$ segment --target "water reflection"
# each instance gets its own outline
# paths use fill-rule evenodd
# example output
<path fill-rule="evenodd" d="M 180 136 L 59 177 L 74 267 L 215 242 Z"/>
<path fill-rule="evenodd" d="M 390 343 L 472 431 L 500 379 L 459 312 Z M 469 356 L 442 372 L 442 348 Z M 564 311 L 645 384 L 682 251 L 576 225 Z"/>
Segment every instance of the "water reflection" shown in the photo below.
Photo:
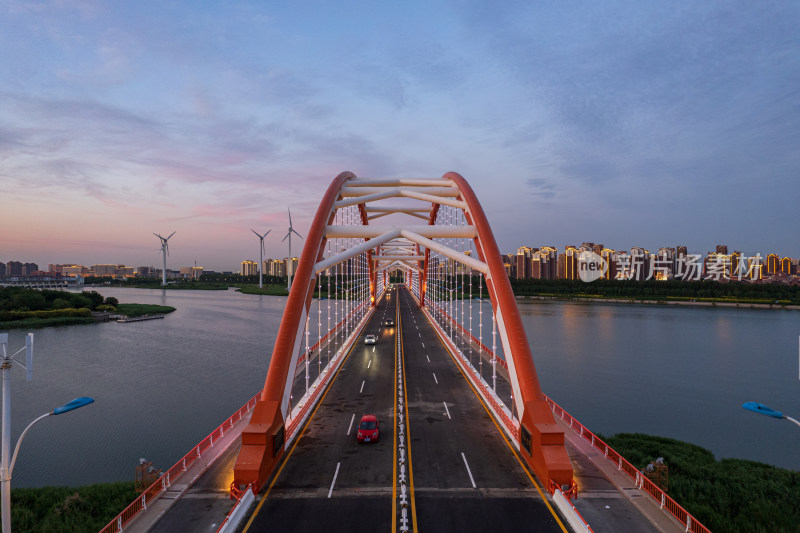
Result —
<path fill-rule="evenodd" d="M 527 333 L 533 341 L 534 358 L 543 390 L 593 430 L 608 434 L 620 432 L 644 432 L 691 441 L 712 450 L 719 457 L 747 458 L 800 470 L 800 450 L 797 446 L 796 428 L 751 416 L 739 407 L 742 402 L 754 399 L 800 415 L 800 384 L 797 379 L 798 311 L 683 307 L 671 306 L 541 301 L 519 301 L 519 305 Z"/>

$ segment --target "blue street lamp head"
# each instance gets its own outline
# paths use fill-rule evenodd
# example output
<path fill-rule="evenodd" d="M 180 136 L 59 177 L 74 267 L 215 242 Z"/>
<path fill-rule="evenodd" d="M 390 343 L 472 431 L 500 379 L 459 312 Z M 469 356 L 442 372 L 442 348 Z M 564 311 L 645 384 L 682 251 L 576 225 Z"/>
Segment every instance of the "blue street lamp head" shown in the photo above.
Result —
<path fill-rule="evenodd" d="M 775 410 L 767 406 L 757 402 L 747 402 L 742 405 L 744 409 L 760 414 L 774 418 L 781 419 L 785 417 L 782 412 Z"/>
<path fill-rule="evenodd" d="M 52 413 L 53 415 L 57 415 L 73 410 L 83 407 L 94 402 L 94 399 L 90 397 L 80 397 L 73 400 L 62 406 L 55 408 Z"/>

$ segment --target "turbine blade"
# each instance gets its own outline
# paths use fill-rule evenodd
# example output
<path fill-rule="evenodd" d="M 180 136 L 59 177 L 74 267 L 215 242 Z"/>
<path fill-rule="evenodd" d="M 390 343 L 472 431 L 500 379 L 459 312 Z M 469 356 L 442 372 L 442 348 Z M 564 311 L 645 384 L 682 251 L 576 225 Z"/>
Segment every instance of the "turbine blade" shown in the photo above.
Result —
<path fill-rule="evenodd" d="M 299 233 L 292 229 L 292 232 L 296 234 L 296 235 L 302 239 L 304 238 L 299 234 Z"/>
<path fill-rule="evenodd" d="M 261 238 L 261 234 L 260 236 L 255 230 L 251 229 L 251 231 L 255 234 L 260 238 Z"/>
<path fill-rule="evenodd" d="M 168 240 L 176 233 L 176 232 L 177 231 L 173 231 L 172 235 L 171 233 L 170 236 L 165 239 Z"/>
<path fill-rule="evenodd" d="M 292 226 L 292 222 L 290 209 L 287 207 L 288 215 L 289 215 L 290 225 L 290 229 Z"/>

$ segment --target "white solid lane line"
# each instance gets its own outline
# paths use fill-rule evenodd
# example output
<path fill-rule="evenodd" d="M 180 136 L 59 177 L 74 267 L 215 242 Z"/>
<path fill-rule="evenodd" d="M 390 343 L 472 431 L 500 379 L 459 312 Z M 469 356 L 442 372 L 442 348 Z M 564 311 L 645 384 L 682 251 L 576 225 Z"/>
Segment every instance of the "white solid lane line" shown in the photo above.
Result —
<path fill-rule="evenodd" d="M 327 497 L 330 498 L 334 487 L 340 466 L 340 462 L 337 462 L 337 466 L 336 469 L 330 489 Z M 473 483 L 473 488 L 474 486 L 474 481 Z M 463 457 L 463 452 L 462 455 Z"/>
<path fill-rule="evenodd" d="M 437 385 L 438 385 L 438 379 L 436 377 L 435 373 L 433 373 L 433 377 Z"/>
<path fill-rule="evenodd" d="M 448 419 L 452 419 L 451 418 L 448 407 L 447 406 L 446 402 L 443 402 L 445 408 L 446 414 L 448 417 Z"/>
<path fill-rule="evenodd" d="M 349 424 L 347 433 L 348 437 L 350 433 L 352 428 L 355 416 L 355 413 L 354 413 L 351 418 L 350 424 Z"/>
<path fill-rule="evenodd" d="M 461 454 L 466 468 L 472 484 L 473 488 L 476 488 L 476 485 L 470 469 L 465 456 L 463 452 Z M 337 472 L 338 470 L 338 465 L 337 467 Z"/>

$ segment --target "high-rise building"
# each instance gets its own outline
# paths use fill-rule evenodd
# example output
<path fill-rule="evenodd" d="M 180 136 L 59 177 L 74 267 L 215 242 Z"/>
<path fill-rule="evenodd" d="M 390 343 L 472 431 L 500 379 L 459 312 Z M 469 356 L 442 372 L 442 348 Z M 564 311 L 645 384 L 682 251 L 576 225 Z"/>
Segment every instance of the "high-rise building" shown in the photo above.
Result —
<path fill-rule="evenodd" d="M 607 267 L 607 271 L 601 278 L 607 280 L 616 279 L 618 268 L 618 262 L 616 250 L 604 248 L 600 252 L 596 252 L 606 263 Z"/>
<path fill-rule="evenodd" d="M 561 279 L 569 279 L 571 280 L 578 279 L 578 260 L 579 250 L 575 247 L 571 245 L 566 245 L 564 253 L 558 255 L 558 277 Z"/>
<path fill-rule="evenodd" d="M 652 277 L 650 258 L 651 253 L 647 250 L 640 247 L 635 246 L 631 248 L 630 255 L 630 264 L 629 279 L 640 281 L 647 280 Z"/>
<path fill-rule="evenodd" d="M 538 250 L 538 248 L 524 246 L 517 249 L 517 255 L 512 257 L 514 259 L 513 263 L 514 277 L 517 279 L 528 279 L 532 277 L 532 257 Z"/>
<path fill-rule="evenodd" d="M 299 258 L 295 257 L 290 258 L 285 258 L 284 260 L 286 264 L 286 272 L 291 273 L 292 277 L 296 271 L 299 262 Z M 346 267 L 349 273 L 349 269 L 352 268 L 352 261 L 347 261 L 342 263 L 342 265 L 347 265 Z"/>
<path fill-rule="evenodd" d="M 242 276 L 252 276 L 258 274 L 258 263 L 250 260 L 245 260 L 241 262 L 241 268 L 240 272 Z"/>
<path fill-rule="evenodd" d="M 556 248 L 551 246 L 543 246 L 533 253 L 531 260 L 531 277 L 535 279 L 556 279 L 558 276 L 558 253 Z"/>
<path fill-rule="evenodd" d="M 83 277 L 87 276 L 88 272 L 89 271 L 87 267 L 80 265 L 74 265 L 66 266 L 66 265 L 62 267 L 62 272 L 64 276 L 69 277 L 76 277 L 80 276 Z"/>
<path fill-rule="evenodd" d="M 780 272 L 786 275 L 792 275 L 793 271 L 792 266 L 792 260 L 788 257 L 783 257 L 780 262 Z"/>
<path fill-rule="evenodd" d="M 6 263 L 6 268 L 7 276 L 11 277 L 18 276 L 23 276 L 23 263 L 16 261 L 10 261 Z"/>
<path fill-rule="evenodd" d="M 269 259 L 265 261 L 268 265 L 266 272 L 268 275 L 278 277 L 286 277 L 286 263 L 282 260 L 273 259 Z M 333 274 L 333 267 L 330 272 Z"/>
<path fill-rule="evenodd" d="M 100 277 L 116 277 L 119 266 L 125 267 L 123 265 L 98 264 L 100 265 L 91 265 L 89 270 L 93 271 L 95 276 Z"/>
<path fill-rule="evenodd" d="M 651 256 L 651 278 L 658 280 L 666 280 L 674 278 L 676 265 L 676 252 L 674 248 L 661 247 L 656 255 Z"/>
<path fill-rule="evenodd" d="M 5 277 L 6 275 L 6 268 L 7 268 L 5 263 L 0 263 L 0 277 Z"/>
<path fill-rule="evenodd" d="M 765 265 L 765 272 L 767 276 L 773 276 L 777 274 L 780 270 L 779 264 L 780 260 L 778 254 L 772 253 L 767 255 Z"/>

